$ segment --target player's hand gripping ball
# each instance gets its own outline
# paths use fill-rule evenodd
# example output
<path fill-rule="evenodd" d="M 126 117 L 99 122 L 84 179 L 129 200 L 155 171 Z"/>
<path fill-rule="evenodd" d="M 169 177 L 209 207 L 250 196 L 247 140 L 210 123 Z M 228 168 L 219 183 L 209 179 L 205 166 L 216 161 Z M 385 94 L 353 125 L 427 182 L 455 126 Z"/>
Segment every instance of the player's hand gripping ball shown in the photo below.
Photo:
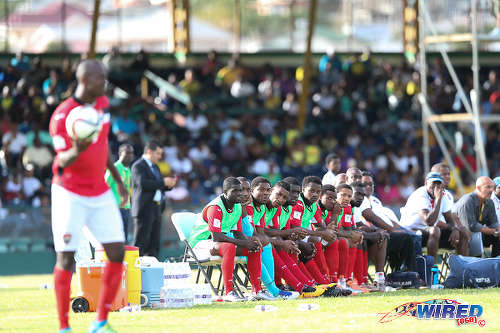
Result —
<path fill-rule="evenodd" d="M 66 124 L 66 130 L 68 134 L 72 139 L 80 141 L 85 141 L 92 140 L 98 136 L 100 132 L 101 128 L 101 118 L 98 112 L 91 106 L 82 105 L 75 108 L 71 110 L 66 119 L 65 126 Z"/>

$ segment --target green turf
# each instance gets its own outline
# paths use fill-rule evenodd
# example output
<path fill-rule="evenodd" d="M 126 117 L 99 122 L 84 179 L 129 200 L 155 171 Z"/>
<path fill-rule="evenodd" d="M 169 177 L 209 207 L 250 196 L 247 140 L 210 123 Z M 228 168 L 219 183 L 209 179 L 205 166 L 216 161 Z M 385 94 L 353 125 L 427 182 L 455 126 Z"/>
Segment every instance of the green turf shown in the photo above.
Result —
<path fill-rule="evenodd" d="M 266 303 L 278 306 L 278 311 L 254 313 L 254 306 L 264 302 L 239 304 L 217 303 L 210 306 L 200 306 L 189 309 L 171 310 L 166 309 L 142 311 L 138 313 L 112 313 L 110 319 L 112 326 L 119 332 L 143 333 L 154 332 L 287 332 L 372 332 L 376 331 L 404 333 L 409 332 L 470 332 L 500 332 L 500 288 L 486 290 L 417 290 L 339 298 L 324 298 L 293 301 L 279 301 Z M 0 277 L 0 332 L 57 332 L 54 290 L 40 290 L 40 284 L 53 282 L 51 275 Z M 482 304 L 484 311 L 482 318 L 486 321 L 486 327 L 480 328 L 476 325 L 468 325 L 458 328 L 455 322 L 450 320 L 422 320 L 406 317 L 384 324 L 379 324 L 380 313 L 389 311 L 398 305 L 410 301 L 422 301 L 434 298 L 455 298 L 471 303 Z M 95 317 L 95 313 L 76 314 L 70 313 L 71 324 L 74 332 L 86 332 L 88 326 Z M 320 310 L 304 312 L 297 311 L 299 303 L 314 303 L 320 305 Z"/>

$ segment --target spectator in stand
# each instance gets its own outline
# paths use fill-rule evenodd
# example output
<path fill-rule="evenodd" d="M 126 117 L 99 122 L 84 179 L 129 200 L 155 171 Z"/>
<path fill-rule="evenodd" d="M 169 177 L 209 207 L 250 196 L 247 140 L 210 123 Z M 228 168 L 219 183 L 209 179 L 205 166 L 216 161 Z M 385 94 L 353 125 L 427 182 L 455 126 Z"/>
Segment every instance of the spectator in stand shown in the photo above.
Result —
<path fill-rule="evenodd" d="M 321 57 L 318 68 L 320 72 L 326 71 L 327 63 L 330 63 L 332 68 L 333 69 L 339 72 L 342 71 L 343 67 L 341 59 L 338 56 L 335 52 L 335 50 L 333 47 L 329 47 L 326 54 Z"/>
<path fill-rule="evenodd" d="M 19 131 L 19 124 L 13 122 L 10 127 L 10 131 L 4 134 L 2 138 L 3 149 L 7 156 L 8 165 L 13 168 L 18 167 L 22 157 L 24 150 L 26 146 L 26 138 L 24 134 Z"/>
<path fill-rule="evenodd" d="M 184 79 L 180 81 L 179 85 L 191 98 L 197 95 L 200 91 L 200 83 L 195 79 L 194 75 L 194 71 L 191 69 L 187 69 L 184 75 Z"/>
<path fill-rule="evenodd" d="M 121 70 L 123 66 L 123 60 L 120 54 L 119 48 L 117 46 L 113 46 L 110 50 L 103 58 L 103 63 L 107 68 L 109 72 L 117 72 Z"/>
<path fill-rule="evenodd" d="M 27 164 L 25 167 L 24 176 L 22 182 L 23 196 L 25 200 L 26 204 L 35 207 L 39 207 L 41 204 L 40 196 L 44 193 L 43 187 L 39 179 L 34 176 L 34 166 L 31 164 Z"/>
<path fill-rule="evenodd" d="M 138 129 L 137 122 L 129 118 L 129 111 L 123 108 L 120 112 L 120 116 L 116 118 L 116 119 L 113 123 L 112 129 L 113 133 L 117 136 L 119 142 L 123 142 L 128 140 L 132 136 L 140 130 Z"/>
<path fill-rule="evenodd" d="M 341 161 L 339 156 L 335 153 L 331 153 L 326 156 L 325 161 L 325 165 L 328 171 L 325 174 L 322 179 L 322 184 L 325 185 L 327 184 L 334 185 L 335 181 L 336 174 L 340 173 L 341 167 Z"/>
<path fill-rule="evenodd" d="M 24 195 L 22 185 L 23 185 L 22 176 L 18 169 L 16 169 L 8 176 L 4 191 L 4 199 L 6 204 L 8 205 L 10 204 L 17 205 L 21 204 L 23 199 L 24 199 Z"/>
<path fill-rule="evenodd" d="M 130 65 L 130 69 L 137 72 L 142 72 L 150 68 L 149 57 L 149 56 L 142 48 L 136 56 L 134 60 Z"/>
<path fill-rule="evenodd" d="M 51 166 L 53 159 L 53 155 L 52 151 L 48 149 L 48 147 L 42 144 L 40 138 L 36 135 L 34 139 L 33 145 L 27 148 L 23 153 L 22 162 L 24 166 L 31 165 L 35 174 L 42 179 L 47 179 L 50 175 L 51 170 Z"/>

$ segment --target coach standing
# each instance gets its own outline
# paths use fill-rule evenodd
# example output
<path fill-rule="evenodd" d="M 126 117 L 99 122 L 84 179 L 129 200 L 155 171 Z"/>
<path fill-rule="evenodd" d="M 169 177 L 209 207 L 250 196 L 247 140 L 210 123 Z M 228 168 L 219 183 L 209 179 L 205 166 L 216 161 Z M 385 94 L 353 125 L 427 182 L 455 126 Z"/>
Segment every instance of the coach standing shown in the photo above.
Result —
<path fill-rule="evenodd" d="M 176 177 L 162 177 L 157 164 L 161 158 L 162 154 L 162 149 L 160 145 L 157 141 L 148 141 L 145 147 L 143 156 L 132 165 L 132 201 L 131 212 L 135 227 L 134 236 L 134 245 L 139 247 L 140 256 L 151 256 L 158 257 L 160 247 L 162 202 L 164 198 L 163 192 L 174 187 L 176 183 Z"/>

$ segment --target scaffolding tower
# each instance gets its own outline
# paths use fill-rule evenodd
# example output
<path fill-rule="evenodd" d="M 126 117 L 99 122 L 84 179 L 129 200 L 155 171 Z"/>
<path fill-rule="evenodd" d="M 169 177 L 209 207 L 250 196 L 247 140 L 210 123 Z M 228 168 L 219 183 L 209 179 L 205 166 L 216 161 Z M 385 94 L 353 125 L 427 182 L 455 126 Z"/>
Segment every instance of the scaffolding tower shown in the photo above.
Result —
<path fill-rule="evenodd" d="M 472 122 L 474 129 L 474 148 L 476 160 L 476 173 L 465 158 L 461 151 L 457 151 L 457 156 L 463 163 L 470 174 L 474 177 L 478 177 L 482 175 L 489 175 L 481 127 L 481 123 L 500 122 L 500 115 L 480 115 L 480 93 L 478 47 L 478 41 L 486 43 L 500 41 L 500 37 L 493 37 L 488 35 L 478 34 L 477 7 L 480 0 L 471 0 L 471 33 L 438 35 L 426 5 L 426 0 L 418 0 L 420 70 L 421 92 L 418 97 L 422 110 L 423 147 L 424 165 L 425 173 L 429 172 L 430 166 L 429 126 L 433 132 L 437 142 L 451 170 L 455 170 L 455 165 L 447 148 L 446 141 L 449 145 L 453 145 L 453 141 L 448 132 L 444 130 L 443 122 L 459 122 L 463 121 Z M 427 89 L 427 80 L 426 45 L 437 44 L 441 55 L 462 103 L 467 113 L 456 113 L 435 115 L 428 102 Z M 442 43 L 456 43 L 458 42 L 471 42 L 472 56 L 473 88 L 470 93 L 470 103 L 445 49 Z M 456 179 L 459 192 L 464 195 L 464 188 L 460 175 Z M 431 32 L 431 36 L 425 36 L 426 28 Z"/>

